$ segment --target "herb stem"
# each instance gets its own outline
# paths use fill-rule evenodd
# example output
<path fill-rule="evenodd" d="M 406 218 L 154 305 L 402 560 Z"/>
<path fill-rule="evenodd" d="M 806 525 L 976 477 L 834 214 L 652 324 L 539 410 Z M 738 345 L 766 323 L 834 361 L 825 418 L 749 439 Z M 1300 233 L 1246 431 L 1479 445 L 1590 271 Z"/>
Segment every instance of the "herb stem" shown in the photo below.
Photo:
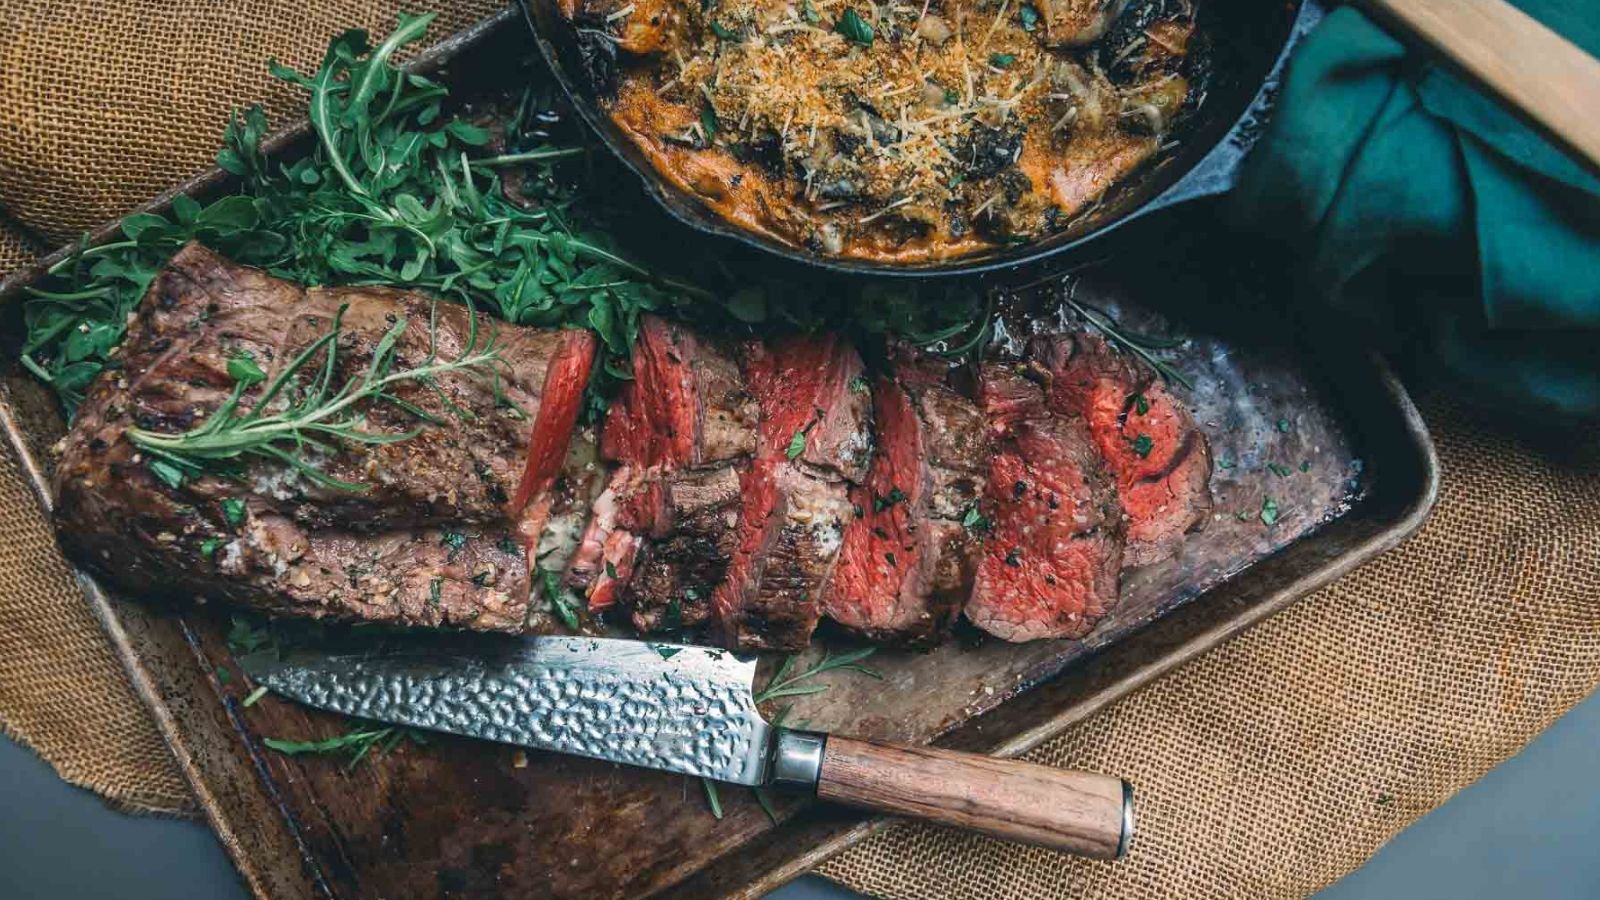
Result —
<path fill-rule="evenodd" d="M 583 155 L 588 151 L 581 147 L 534 150 L 520 153 L 507 154 L 471 160 L 470 165 L 474 167 L 490 167 L 566 158 Z"/>

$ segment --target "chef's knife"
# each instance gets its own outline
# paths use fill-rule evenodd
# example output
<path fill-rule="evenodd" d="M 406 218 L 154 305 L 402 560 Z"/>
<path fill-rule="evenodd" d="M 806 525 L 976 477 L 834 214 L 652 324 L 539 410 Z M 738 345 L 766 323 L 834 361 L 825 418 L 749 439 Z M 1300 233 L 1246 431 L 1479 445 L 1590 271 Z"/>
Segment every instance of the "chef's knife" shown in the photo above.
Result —
<path fill-rule="evenodd" d="M 959 752 L 878 743 L 772 726 L 760 717 L 752 693 L 757 660 L 718 649 L 641 641 L 571 637 L 539 637 L 460 645 L 390 641 L 359 650 L 294 649 L 250 655 L 239 661 L 251 677 L 272 690 L 309 705 L 359 717 L 742 784 L 793 790 L 844 804 L 972 830 L 999 838 L 1097 858 L 1118 858 L 1126 853 L 1133 826 L 1131 786 L 1117 778 Z"/>

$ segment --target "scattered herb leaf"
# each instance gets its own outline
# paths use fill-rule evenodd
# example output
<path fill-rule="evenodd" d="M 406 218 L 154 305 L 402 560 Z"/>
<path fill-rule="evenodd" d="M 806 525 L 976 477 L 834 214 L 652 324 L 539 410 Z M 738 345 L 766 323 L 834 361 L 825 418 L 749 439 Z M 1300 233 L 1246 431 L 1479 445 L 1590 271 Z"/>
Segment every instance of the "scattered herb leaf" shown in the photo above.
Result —
<path fill-rule="evenodd" d="M 573 603 L 561 584 L 559 574 L 552 570 L 539 569 L 539 573 L 548 601 L 553 612 L 566 628 L 573 631 L 580 631 L 581 623 Z"/>
<path fill-rule="evenodd" d="M 252 706 L 268 693 L 268 688 L 264 684 L 253 689 L 242 701 L 242 707 L 247 708 Z"/>
<path fill-rule="evenodd" d="M 1019 15 L 1021 26 L 1026 32 L 1034 32 L 1038 26 L 1039 14 L 1035 8 L 1030 4 L 1024 4 L 1019 11 Z"/>
<path fill-rule="evenodd" d="M 1276 501 L 1271 497 L 1265 497 L 1263 503 L 1259 516 L 1262 523 L 1269 526 L 1273 525 L 1279 518 L 1279 507 Z"/>
<path fill-rule="evenodd" d="M 679 647 L 653 643 L 648 646 L 653 650 L 664 660 L 668 660 L 682 651 L 683 647 Z"/>
<path fill-rule="evenodd" d="M 717 784 L 710 779 L 702 777 L 700 780 L 702 784 L 708 805 L 713 816 L 718 820 L 723 819 L 723 811 L 720 800 Z"/>
<path fill-rule="evenodd" d="M 230 358 L 227 364 L 227 370 L 229 375 L 236 383 L 247 387 L 266 380 L 266 374 L 257 364 L 254 359 L 247 355 L 239 355 Z"/>
<path fill-rule="evenodd" d="M 874 33 L 872 26 L 861 17 L 854 9 L 846 8 L 835 24 L 835 31 L 851 42 L 864 46 L 869 46 L 873 43 Z"/>
<path fill-rule="evenodd" d="M 811 24 L 817 24 L 820 20 L 820 16 L 811 2 L 811 0 L 801 0 L 799 11 L 803 20 Z"/>
<path fill-rule="evenodd" d="M 177 489 L 182 486 L 184 479 L 184 472 L 176 466 L 161 458 L 152 458 L 147 461 L 147 466 L 158 479 L 172 489 Z"/>
<path fill-rule="evenodd" d="M 967 510 L 962 519 L 962 525 L 966 528 L 973 531 L 982 531 L 988 529 L 991 523 L 980 511 L 979 506 L 975 504 Z"/>
<path fill-rule="evenodd" d="M 1005 69 L 1009 68 L 1016 60 L 1016 55 L 1009 53 L 993 53 L 989 58 L 989 63 L 996 68 Z"/>
<path fill-rule="evenodd" d="M 865 376 L 858 375 L 852 378 L 849 383 L 849 389 L 852 393 L 859 394 L 867 394 L 870 390 L 870 383 Z"/>
<path fill-rule="evenodd" d="M 790 461 L 794 461 L 802 455 L 805 450 L 809 426 L 795 431 L 785 451 L 786 458 Z"/>
<path fill-rule="evenodd" d="M 1236 466 L 1236 462 L 1232 457 L 1226 456 L 1218 457 L 1217 464 L 1217 468 L 1225 470 L 1232 469 Z"/>
<path fill-rule="evenodd" d="M 1142 393 L 1135 393 L 1130 398 L 1133 407 L 1137 415 L 1142 416 L 1148 414 L 1150 407 L 1148 400 Z"/>
<path fill-rule="evenodd" d="M 1286 419 L 1281 418 L 1276 421 L 1275 426 L 1278 432 L 1283 433 L 1289 432 L 1291 427 L 1290 422 Z"/>
<path fill-rule="evenodd" d="M 1139 434 L 1132 442 L 1132 448 L 1135 454 L 1142 458 L 1147 458 L 1153 449 L 1154 443 L 1152 438 L 1145 434 Z"/>
<path fill-rule="evenodd" d="M 908 498 L 899 487 L 893 487 L 887 496 L 874 496 L 874 512 L 880 512 L 904 501 Z"/>

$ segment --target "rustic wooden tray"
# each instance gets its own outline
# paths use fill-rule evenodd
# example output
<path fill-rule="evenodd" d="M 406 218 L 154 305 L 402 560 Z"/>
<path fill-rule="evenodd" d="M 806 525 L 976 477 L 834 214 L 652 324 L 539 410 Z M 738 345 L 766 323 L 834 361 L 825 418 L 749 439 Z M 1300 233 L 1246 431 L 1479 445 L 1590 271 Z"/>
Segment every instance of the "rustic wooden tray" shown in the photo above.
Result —
<path fill-rule="evenodd" d="M 930 654 L 880 652 L 870 660 L 885 680 L 838 676 L 824 693 L 798 699 L 789 720 L 828 730 L 1003 754 L 1017 754 L 1399 542 L 1422 522 L 1434 499 L 1438 471 L 1426 432 L 1402 387 L 1384 365 L 1324 328 L 1315 344 L 1302 346 L 1271 300 L 1285 290 L 1283 275 L 1242 248 L 1217 247 L 1213 206 L 1200 204 L 1130 226 L 1104 247 L 1106 257 L 1072 277 L 1076 299 L 1108 309 L 1133 328 L 1172 328 L 1192 338 L 1174 361 L 1196 381 L 1190 398 L 1220 464 L 1213 481 L 1218 513 L 1175 560 L 1128 574 L 1120 606 L 1084 641 L 1020 645 L 960 639 Z M 347 771 L 340 760 L 282 756 L 263 747 L 262 737 L 322 738 L 342 731 L 340 719 L 269 698 L 244 709 L 246 686 L 225 645 L 227 613 L 200 605 L 177 611 L 111 595 L 85 576 L 88 598 L 140 695 L 146 701 L 211 823 L 253 892 L 262 898 L 459 896 L 644 897 L 757 897 L 880 825 L 857 814 L 797 800 L 780 803 L 775 824 L 742 789 L 724 788 L 725 818 L 713 819 L 690 779 L 447 737 L 403 747 Z M 52 395 L 19 369 L 20 290 L 37 271 L 0 283 L 5 340 L 0 372 L 0 421 L 48 510 L 49 449 L 65 427 Z M 453 58 L 460 69 L 528 46 L 509 11 L 445 42 L 420 64 L 435 67 Z M 151 203 L 162 210 L 176 192 L 206 195 L 226 180 L 214 170 Z M 1282 512 L 1270 528 L 1257 515 L 1269 495 Z M 1010 274 L 1004 284 L 1036 281 L 1049 271 Z"/>

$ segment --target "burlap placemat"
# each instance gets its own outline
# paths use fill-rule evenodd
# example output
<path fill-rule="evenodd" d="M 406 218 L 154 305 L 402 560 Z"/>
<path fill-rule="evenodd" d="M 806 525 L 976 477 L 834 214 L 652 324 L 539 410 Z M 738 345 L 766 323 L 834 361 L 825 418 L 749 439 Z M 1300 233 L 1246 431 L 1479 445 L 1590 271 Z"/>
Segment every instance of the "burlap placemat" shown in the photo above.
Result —
<path fill-rule="evenodd" d="M 1141 820 L 1135 855 L 1119 864 L 1088 863 L 921 827 L 897 826 L 826 864 L 821 872 L 863 892 L 898 898 L 1285 897 L 1305 895 L 1357 866 L 1386 839 L 1519 748 L 1600 681 L 1600 436 L 1573 437 L 1559 456 L 1533 451 L 1449 405 L 1430 401 L 1424 408 L 1440 448 L 1445 477 L 1438 512 L 1421 534 L 1405 546 L 1043 746 L 1032 758 L 1125 774 L 1139 785 Z M 87 15 L 64 4 L 0 1 L 0 206 L 43 238 L 64 240 L 206 166 L 227 107 L 265 98 L 282 121 L 291 111 L 289 95 L 269 85 L 258 62 L 269 54 L 306 67 L 332 32 L 357 23 L 380 29 L 392 19 L 393 3 L 344 0 L 307 7 L 291 0 L 227 3 L 114 0 Z M 152 726 L 125 684 L 7 451 L 0 467 L 0 722 L 71 780 L 136 810 L 183 811 L 190 802 Z M 0 272 L 20 264 L 42 247 L 0 222 Z M 495 3 L 451 3 L 438 33 L 487 13 Z"/>

